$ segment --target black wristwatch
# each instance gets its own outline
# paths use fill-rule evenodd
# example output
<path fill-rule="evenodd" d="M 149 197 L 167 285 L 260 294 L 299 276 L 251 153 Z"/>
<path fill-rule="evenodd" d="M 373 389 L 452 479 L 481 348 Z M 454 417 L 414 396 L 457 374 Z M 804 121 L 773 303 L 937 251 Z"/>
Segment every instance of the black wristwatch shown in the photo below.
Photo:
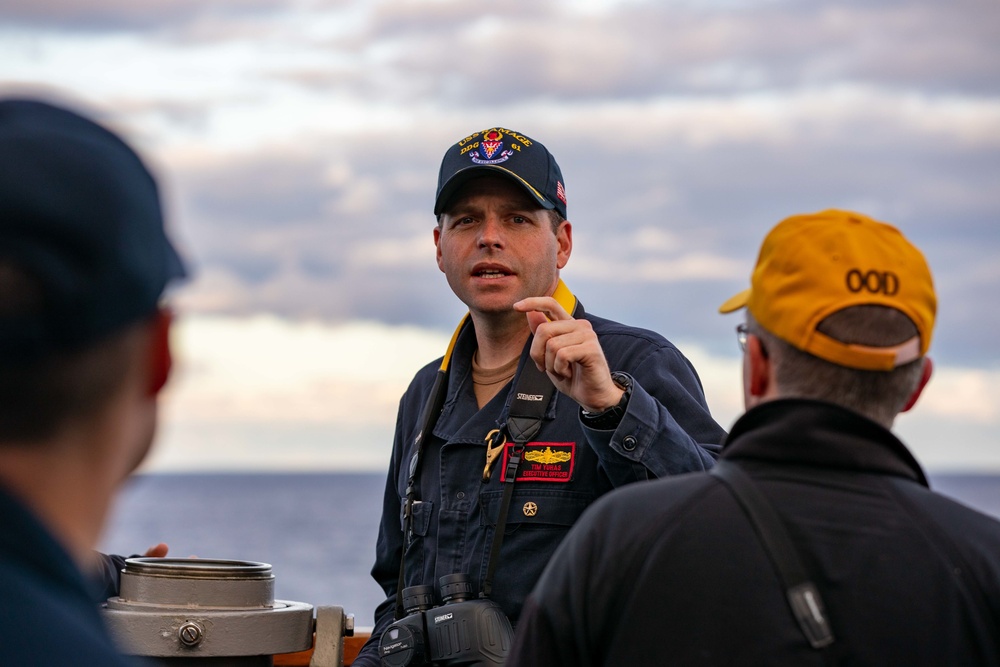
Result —
<path fill-rule="evenodd" d="M 622 388 L 624 392 L 618 404 L 598 413 L 592 413 L 585 410 L 581 407 L 581 421 L 587 427 L 598 430 L 615 430 L 620 423 L 626 412 L 628 403 L 633 389 L 633 380 L 631 376 L 622 372 L 616 371 L 611 373 L 612 379 L 618 387 Z"/>

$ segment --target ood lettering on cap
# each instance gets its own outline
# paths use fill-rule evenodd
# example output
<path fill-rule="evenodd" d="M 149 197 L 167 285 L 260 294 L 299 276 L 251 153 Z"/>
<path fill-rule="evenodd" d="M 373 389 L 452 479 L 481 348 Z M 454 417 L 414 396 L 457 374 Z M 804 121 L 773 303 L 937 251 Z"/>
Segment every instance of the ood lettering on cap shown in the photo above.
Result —
<path fill-rule="evenodd" d="M 924 356 L 930 345 L 936 310 L 936 297 L 930 270 L 922 253 L 893 226 L 854 212 L 832 209 L 812 214 L 798 215 L 785 219 L 772 229 L 764 240 L 751 279 L 751 287 L 727 300 L 719 309 L 723 314 L 746 307 L 761 326 L 797 348 L 832 363 L 857 369 L 886 371 Z M 845 343 L 825 335 L 816 329 L 827 316 L 857 305 L 878 305 L 902 311 L 914 324 L 918 332 L 914 338 L 899 345 L 883 348 Z"/>

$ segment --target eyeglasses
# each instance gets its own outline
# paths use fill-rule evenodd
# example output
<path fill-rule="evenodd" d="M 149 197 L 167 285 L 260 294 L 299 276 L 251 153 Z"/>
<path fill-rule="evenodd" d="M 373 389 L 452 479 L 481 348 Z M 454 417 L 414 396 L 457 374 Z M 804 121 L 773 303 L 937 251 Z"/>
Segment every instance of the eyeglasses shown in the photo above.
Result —
<path fill-rule="evenodd" d="M 745 353 L 749 335 L 752 333 L 749 328 L 745 323 L 736 326 L 737 341 L 741 351 Z M 761 339 L 759 333 L 754 335 L 757 335 L 760 353 L 764 359 L 768 358 L 768 352 Z"/>
<path fill-rule="evenodd" d="M 737 341 L 741 352 L 745 352 L 748 338 L 750 332 L 748 327 L 744 322 L 736 326 Z"/>

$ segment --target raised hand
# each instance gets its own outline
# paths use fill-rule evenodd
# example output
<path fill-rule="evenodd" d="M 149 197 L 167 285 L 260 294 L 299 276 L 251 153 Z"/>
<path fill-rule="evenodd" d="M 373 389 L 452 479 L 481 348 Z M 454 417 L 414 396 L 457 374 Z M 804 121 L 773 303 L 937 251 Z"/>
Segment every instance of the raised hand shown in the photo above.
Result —
<path fill-rule="evenodd" d="M 529 354 L 539 369 L 547 373 L 556 388 L 573 399 L 589 412 L 601 412 L 617 404 L 622 397 L 623 391 L 612 379 L 606 358 L 590 322 L 584 319 L 574 319 L 553 297 L 529 297 L 513 304 L 514 310 L 526 313 L 529 325 L 534 337 Z"/>

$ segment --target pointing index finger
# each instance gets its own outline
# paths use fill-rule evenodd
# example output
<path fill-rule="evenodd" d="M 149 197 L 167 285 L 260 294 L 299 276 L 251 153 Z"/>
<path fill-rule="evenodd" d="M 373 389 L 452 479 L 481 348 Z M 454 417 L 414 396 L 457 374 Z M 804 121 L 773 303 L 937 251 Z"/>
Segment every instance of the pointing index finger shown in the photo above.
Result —
<path fill-rule="evenodd" d="M 530 297 L 517 302 L 512 305 L 514 309 L 521 312 L 540 312 L 546 315 L 548 319 L 553 321 L 560 320 L 570 320 L 574 318 L 552 297 L 546 296 L 544 297 Z"/>

